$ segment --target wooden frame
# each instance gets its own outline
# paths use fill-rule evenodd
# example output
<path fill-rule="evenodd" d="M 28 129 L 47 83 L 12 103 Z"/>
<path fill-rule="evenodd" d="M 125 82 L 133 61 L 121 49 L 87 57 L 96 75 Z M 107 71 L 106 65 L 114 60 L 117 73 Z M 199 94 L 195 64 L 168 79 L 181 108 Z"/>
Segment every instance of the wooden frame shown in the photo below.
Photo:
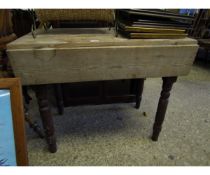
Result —
<path fill-rule="evenodd" d="M 16 162 L 18 166 L 24 166 L 28 165 L 28 161 L 27 150 L 25 135 L 24 116 L 23 101 L 22 96 L 22 92 L 20 80 L 19 78 L 4 78 L 0 79 L 0 89 L 6 89 L 10 90 L 10 94 L 11 106 L 13 123 L 14 137 L 15 144 L 16 158 Z"/>

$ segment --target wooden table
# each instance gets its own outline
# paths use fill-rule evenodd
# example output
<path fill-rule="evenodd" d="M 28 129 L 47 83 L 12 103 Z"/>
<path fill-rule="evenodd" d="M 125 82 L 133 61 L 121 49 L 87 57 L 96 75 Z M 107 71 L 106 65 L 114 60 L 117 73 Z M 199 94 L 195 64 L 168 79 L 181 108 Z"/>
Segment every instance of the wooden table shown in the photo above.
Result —
<path fill-rule="evenodd" d="M 162 77 L 163 81 L 162 89 L 153 128 L 152 140 L 157 141 L 165 115 L 166 110 L 170 93 L 173 83 L 177 80 L 177 76 L 187 75 L 191 68 L 198 48 L 196 40 L 188 38 L 180 39 L 139 39 L 129 40 L 120 36 L 116 38 L 112 30 L 104 29 L 90 29 L 85 28 L 81 29 L 53 29 L 47 32 L 41 31 L 37 31 L 38 35 L 34 40 L 30 34 L 26 35 L 9 44 L 8 47 L 8 53 L 15 75 L 21 78 L 23 85 L 35 85 L 35 89 L 41 115 L 50 152 L 57 152 L 56 140 L 53 121 L 49 106 L 47 94 L 47 84 L 52 84 L 70 82 L 99 81 L 104 80 L 127 79 L 138 79 L 142 80 L 147 77 Z M 142 90 L 137 94 L 141 96 Z"/>

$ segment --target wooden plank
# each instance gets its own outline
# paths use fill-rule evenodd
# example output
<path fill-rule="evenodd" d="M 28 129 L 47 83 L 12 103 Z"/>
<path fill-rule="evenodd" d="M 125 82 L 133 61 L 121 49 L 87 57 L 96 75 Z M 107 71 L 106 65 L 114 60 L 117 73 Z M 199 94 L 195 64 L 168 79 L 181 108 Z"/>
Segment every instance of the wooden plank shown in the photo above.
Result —
<path fill-rule="evenodd" d="M 58 83 L 71 82 L 92 81 L 105 80 L 126 79 L 150 77 L 175 76 L 184 75 L 188 74 L 195 57 L 198 48 L 197 44 L 179 45 L 166 45 L 127 46 L 91 47 L 69 48 L 59 48 L 23 49 L 9 50 L 8 53 L 15 75 L 21 77 L 23 86 L 24 85 Z"/>
<path fill-rule="evenodd" d="M 139 27 L 133 26 L 127 26 L 121 23 L 120 26 L 125 30 L 123 31 L 130 32 L 135 32 L 150 33 L 172 33 L 181 34 L 185 33 L 185 30 L 181 29 L 168 28 L 163 28 L 147 27 L 143 27 L 137 26 Z"/>
<path fill-rule="evenodd" d="M 164 38 L 167 39 L 180 38 L 184 38 L 188 35 L 186 34 L 176 34 L 172 33 L 174 34 L 170 33 L 131 33 L 129 34 L 130 38 L 135 39 L 161 39 L 159 38 L 164 39 Z"/>
<path fill-rule="evenodd" d="M 171 29 L 175 29 L 173 30 L 179 29 L 186 30 L 187 28 L 188 27 L 176 26 L 171 25 L 167 24 L 169 25 L 155 24 L 148 24 L 141 23 L 137 24 L 132 24 L 131 28 L 132 27 L 138 27 L 151 28 L 155 28 L 166 29 L 170 28 Z"/>
<path fill-rule="evenodd" d="M 104 29 L 81 29 L 61 29 L 51 30 L 46 33 L 42 30 L 38 30 L 37 38 L 33 39 L 30 33 L 8 44 L 8 55 L 15 74 L 17 76 L 21 77 L 23 85 L 72 82 L 105 80 L 126 79 L 150 77 L 173 76 L 185 75 L 189 72 L 198 48 L 196 40 L 188 38 L 180 39 L 141 39 L 131 40 L 121 37 L 115 37 L 112 30 Z"/>
<path fill-rule="evenodd" d="M 25 50 L 29 49 L 62 48 L 67 48 L 90 47 L 99 47 L 104 46 L 102 47 L 111 46 L 145 46 L 152 45 L 156 46 L 165 45 L 180 45 L 197 44 L 197 41 L 189 38 L 168 40 L 164 39 L 155 39 L 147 40 L 149 39 L 141 40 L 132 40 L 125 38 L 121 37 L 123 36 L 115 37 L 113 30 L 109 31 L 108 29 L 87 29 L 89 28 L 81 29 L 74 28 L 76 29 L 54 29 L 47 32 L 40 30 L 37 31 L 37 37 L 34 39 L 30 33 L 14 41 L 7 45 L 8 50 L 18 49 Z"/>

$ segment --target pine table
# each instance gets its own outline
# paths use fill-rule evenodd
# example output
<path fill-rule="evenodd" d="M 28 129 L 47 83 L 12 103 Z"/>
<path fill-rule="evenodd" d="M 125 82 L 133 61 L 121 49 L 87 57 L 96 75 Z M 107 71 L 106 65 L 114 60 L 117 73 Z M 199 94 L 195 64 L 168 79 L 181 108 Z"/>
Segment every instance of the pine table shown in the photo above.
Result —
<path fill-rule="evenodd" d="M 39 107 L 39 108 L 45 131 L 46 137 L 50 152 L 56 152 L 57 148 L 56 143 L 56 139 L 52 115 L 50 111 L 47 93 L 47 85 L 52 84 L 77 82 L 94 81 L 114 80 L 123 79 L 139 79 L 140 83 L 139 92 L 137 98 L 139 107 L 143 88 L 143 82 L 145 78 L 152 77 L 162 78 L 163 82 L 162 89 L 158 105 L 153 129 L 152 140 L 157 141 L 164 119 L 170 93 L 173 83 L 176 82 L 178 76 L 186 75 L 189 73 L 198 49 L 197 41 L 189 38 L 177 39 L 128 39 L 120 36 L 115 37 L 113 30 L 109 30 L 106 28 L 81 28 L 61 29 L 57 28 L 48 31 L 36 30 L 37 35 L 35 40 L 30 33 L 8 44 L 8 54 L 15 76 L 20 77 L 23 85 L 34 85 Z"/>

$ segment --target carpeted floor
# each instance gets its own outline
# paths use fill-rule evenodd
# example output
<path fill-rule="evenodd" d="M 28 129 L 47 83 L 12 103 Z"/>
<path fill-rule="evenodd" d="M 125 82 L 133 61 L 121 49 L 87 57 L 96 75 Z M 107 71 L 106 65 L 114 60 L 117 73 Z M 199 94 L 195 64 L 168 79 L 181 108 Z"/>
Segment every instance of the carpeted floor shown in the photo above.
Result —
<path fill-rule="evenodd" d="M 93 106 L 82 106 L 65 108 L 65 114 L 62 116 L 57 115 L 55 109 L 53 109 L 55 128 L 57 137 L 58 149 L 57 153 L 52 154 L 48 152 L 46 142 L 38 137 L 27 125 L 27 136 L 29 159 L 30 165 L 84 166 L 92 166 L 96 165 L 101 166 L 116 166 L 121 165 L 125 166 L 136 165 L 210 165 L 210 68 L 196 63 L 189 75 L 185 77 L 180 77 L 173 87 L 167 112 L 162 131 L 158 142 L 152 142 L 150 138 L 161 87 L 162 80 L 157 78 L 146 80 L 143 94 L 143 98 L 140 109 L 136 110 L 133 104 L 121 104 Z M 30 113 L 40 124 L 40 120 L 35 98 L 34 97 L 30 107 Z M 145 112 L 146 116 L 142 114 Z"/>

